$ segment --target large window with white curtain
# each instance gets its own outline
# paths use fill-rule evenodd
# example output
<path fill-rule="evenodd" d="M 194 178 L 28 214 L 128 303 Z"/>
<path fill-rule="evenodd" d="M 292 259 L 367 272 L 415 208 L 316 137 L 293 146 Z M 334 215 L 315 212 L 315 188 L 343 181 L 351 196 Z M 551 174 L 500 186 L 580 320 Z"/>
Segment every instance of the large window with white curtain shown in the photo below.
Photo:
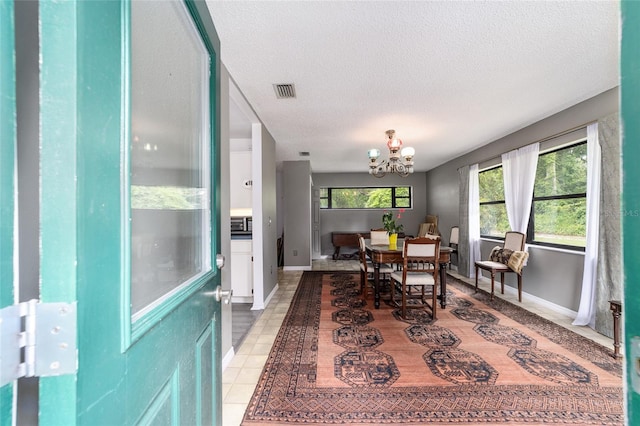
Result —
<path fill-rule="evenodd" d="M 527 232 L 527 243 L 583 251 L 586 244 L 586 193 L 587 171 L 587 142 L 583 140 L 575 143 L 539 153 L 532 206 Z M 502 166 L 495 166 L 482 170 L 479 174 L 480 212 L 480 233 L 483 238 L 501 238 L 509 228 L 504 193 Z"/>

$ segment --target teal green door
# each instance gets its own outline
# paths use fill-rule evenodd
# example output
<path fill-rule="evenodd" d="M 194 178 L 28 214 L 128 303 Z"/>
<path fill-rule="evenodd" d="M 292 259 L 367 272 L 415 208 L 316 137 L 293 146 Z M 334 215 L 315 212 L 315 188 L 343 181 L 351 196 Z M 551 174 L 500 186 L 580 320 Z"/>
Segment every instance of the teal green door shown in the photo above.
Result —
<path fill-rule="evenodd" d="M 627 385 L 625 389 L 627 404 L 627 425 L 636 425 L 640 420 L 640 351 L 633 349 L 640 345 L 640 292 L 637 287 L 640 276 L 640 265 L 638 251 L 638 241 L 640 241 L 640 171 L 637 164 L 640 159 L 640 20 L 640 3 L 633 1 L 621 1 L 621 12 L 622 37 L 621 46 L 621 108 L 623 143 L 623 193 L 622 200 L 624 237 L 623 241 L 624 261 L 624 294 L 623 307 L 625 350 Z"/>
<path fill-rule="evenodd" d="M 14 218 L 15 174 L 16 134 L 15 67 L 14 32 L 14 11 L 13 2 L 1 1 L 0 6 L 0 95 L 0 150 L 0 309 L 14 304 Z M 15 389 L 13 383 L 0 384 L 0 425 L 11 425 L 13 416 L 13 397 Z M 4 344 L 2 339 L 0 345 Z"/>
<path fill-rule="evenodd" d="M 220 303 L 216 298 L 220 275 L 215 258 L 219 251 L 218 66 L 219 43 L 204 1 L 39 1 L 41 67 L 40 72 L 40 282 L 42 302 L 77 302 L 78 369 L 75 374 L 39 378 L 39 419 L 41 425 L 220 424 L 221 415 L 220 390 Z"/>

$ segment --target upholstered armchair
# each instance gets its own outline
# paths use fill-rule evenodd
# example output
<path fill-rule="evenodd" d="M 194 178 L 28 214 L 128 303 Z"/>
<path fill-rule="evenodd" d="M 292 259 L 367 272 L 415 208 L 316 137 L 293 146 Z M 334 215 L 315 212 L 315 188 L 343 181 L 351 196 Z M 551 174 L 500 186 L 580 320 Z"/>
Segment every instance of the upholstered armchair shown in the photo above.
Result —
<path fill-rule="evenodd" d="M 513 231 L 509 231 L 505 235 L 503 247 L 497 246 L 492 249 L 489 260 L 475 261 L 475 287 L 477 292 L 478 286 L 479 269 L 485 270 L 490 272 L 491 280 L 491 299 L 493 299 L 494 293 L 494 288 L 495 274 L 500 272 L 501 289 L 501 293 L 504 294 L 504 279 L 505 273 L 516 273 L 518 282 L 518 300 L 522 302 L 522 269 L 528 257 L 528 253 L 524 251 L 525 243 L 525 234 Z"/>

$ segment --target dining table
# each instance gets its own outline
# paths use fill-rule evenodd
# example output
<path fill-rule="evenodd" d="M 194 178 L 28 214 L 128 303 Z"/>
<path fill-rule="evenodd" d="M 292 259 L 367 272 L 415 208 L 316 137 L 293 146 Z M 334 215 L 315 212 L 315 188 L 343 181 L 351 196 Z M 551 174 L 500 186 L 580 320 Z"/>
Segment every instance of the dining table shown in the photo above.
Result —
<path fill-rule="evenodd" d="M 378 244 L 371 244 L 371 239 L 366 239 L 365 244 L 366 253 L 371 260 L 374 267 L 374 305 L 375 309 L 379 309 L 380 305 L 380 264 L 403 264 L 403 259 L 404 239 L 398 239 L 396 248 L 392 248 L 387 244 L 380 245 Z M 453 249 L 448 246 L 440 246 L 439 259 L 438 258 L 439 269 L 440 291 L 440 304 L 442 308 L 446 308 L 446 268 L 450 261 L 450 256 Z"/>

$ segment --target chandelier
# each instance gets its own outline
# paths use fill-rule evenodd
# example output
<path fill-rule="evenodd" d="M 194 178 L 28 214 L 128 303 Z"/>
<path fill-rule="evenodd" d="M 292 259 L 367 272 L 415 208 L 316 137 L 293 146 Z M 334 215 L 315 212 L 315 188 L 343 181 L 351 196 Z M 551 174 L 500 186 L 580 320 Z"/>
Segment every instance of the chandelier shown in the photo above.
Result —
<path fill-rule="evenodd" d="M 389 159 L 378 162 L 380 155 L 380 150 L 376 149 L 372 149 L 368 151 L 369 161 L 369 173 L 379 179 L 389 173 L 395 173 L 403 177 L 406 177 L 413 172 L 413 157 L 416 151 L 411 147 L 406 147 L 401 150 L 402 142 L 400 139 L 395 137 L 395 130 L 388 130 L 385 132 L 388 138 L 387 146 L 389 150 Z"/>

